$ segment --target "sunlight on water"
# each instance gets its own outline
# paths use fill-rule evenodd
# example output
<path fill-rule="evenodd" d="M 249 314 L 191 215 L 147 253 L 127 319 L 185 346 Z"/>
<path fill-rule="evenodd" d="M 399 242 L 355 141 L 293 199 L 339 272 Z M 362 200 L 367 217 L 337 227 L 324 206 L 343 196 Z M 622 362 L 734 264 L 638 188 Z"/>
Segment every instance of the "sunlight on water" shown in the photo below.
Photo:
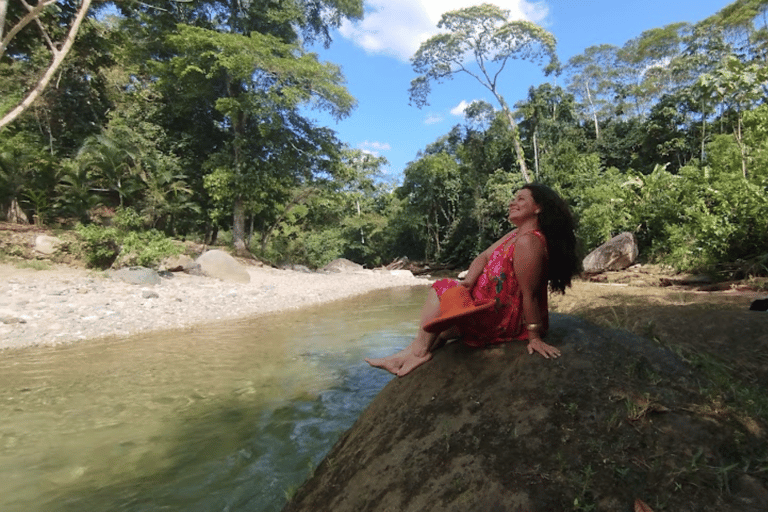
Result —
<path fill-rule="evenodd" d="M 361 358 L 388 354 L 409 344 L 427 287 L 387 290 L 323 306 L 199 328 L 122 339 L 91 341 L 60 347 L 0 352 L 0 510 L 5 512 L 68 511 L 240 510 L 279 511 L 288 496 L 303 480 L 391 377 L 387 373 L 369 368 Z"/>

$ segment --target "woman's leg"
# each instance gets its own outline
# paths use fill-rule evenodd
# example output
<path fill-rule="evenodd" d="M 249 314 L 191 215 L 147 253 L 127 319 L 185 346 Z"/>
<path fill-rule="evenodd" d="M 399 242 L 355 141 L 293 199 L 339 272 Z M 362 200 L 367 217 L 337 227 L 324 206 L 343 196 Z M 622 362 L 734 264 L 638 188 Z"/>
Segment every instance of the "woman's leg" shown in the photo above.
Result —
<path fill-rule="evenodd" d="M 431 288 L 421 312 L 419 331 L 410 345 L 396 354 L 383 358 L 365 360 L 373 366 L 384 369 L 396 375 L 403 376 L 422 364 L 430 360 L 432 356 L 431 352 L 438 339 L 438 335 L 424 331 L 422 327 L 425 323 L 437 317 L 440 310 L 440 302 L 435 290 Z"/>

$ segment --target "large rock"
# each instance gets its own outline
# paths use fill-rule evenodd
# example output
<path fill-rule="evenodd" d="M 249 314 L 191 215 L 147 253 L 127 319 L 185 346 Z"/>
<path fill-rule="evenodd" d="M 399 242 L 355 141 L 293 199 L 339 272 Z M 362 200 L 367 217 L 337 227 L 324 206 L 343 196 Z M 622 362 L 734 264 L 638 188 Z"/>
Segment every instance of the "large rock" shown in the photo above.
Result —
<path fill-rule="evenodd" d="M 330 262 L 320 269 L 327 272 L 347 273 L 364 272 L 365 270 L 363 266 L 352 261 L 344 258 L 339 258 Z"/>
<path fill-rule="evenodd" d="M 209 250 L 198 257 L 196 263 L 200 265 L 200 270 L 206 275 L 226 281 L 245 283 L 250 282 L 250 276 L 244 266 L 227 253 L 221 250 Z"/>
<path fill-rule="evenodd" d="M 702 372 L 652 341 L 625 332 L 602 329 L 577 318 L 554 314 L 549 341 L 560 348 L 563 356 L 553 361 L 528 354 L 522 342 L 478 351 L 453 342 L 435 353 L 434 359 L 404 378 L 394 378 L 339 441 L 285 508 L 283 512 L 352 512 L 367 511 L 430 512 L 473 511 L 544 512 L 573 510 L 630 511 L 636 499 L 667 510 L 728 511 L 762 511 L 767 476 L 742 469 L 766 454 L 766 428 L 757 415 L 745 420 L 723 407 L 712 409 L 711 383 Z"/>
<path fill-rule="evenodd" d="M 111 277 L 129 284 L 142 285 L 156 285 L 160 283 L 161 279 L 158 272 L 152 269 L 141 267 L 127 267 L 116 270 L 112 270 L 108 272 Z"/>
<path fill-rule="evenodd" d="M 158 267 L 158 271 L 175 272 L 188 271 L 196 267 L 197 264 L 190 256 L 182 254 L 183 255 L 168 256 L 161 261 Z"/>
<path fill-rule="evenodd" d="M 35 240 L 35 246 L 34 248 L 35 252 L 48 256 L 53 255 L 59 248 L 63 242 L 62 240 L 56 237 L 47 235 L 38 235 Z"/>
<path fill-rule="evenodd" d="M 637 257 L 639 252 L 636 240 L 633 234 L 629 232 L 625 232 L 618 235 L 594 250 L 583 259 L 583 270 L 588 273 L 597 273 L 609 270 L 622 270 L 628 267 L 634 262 Z"/>

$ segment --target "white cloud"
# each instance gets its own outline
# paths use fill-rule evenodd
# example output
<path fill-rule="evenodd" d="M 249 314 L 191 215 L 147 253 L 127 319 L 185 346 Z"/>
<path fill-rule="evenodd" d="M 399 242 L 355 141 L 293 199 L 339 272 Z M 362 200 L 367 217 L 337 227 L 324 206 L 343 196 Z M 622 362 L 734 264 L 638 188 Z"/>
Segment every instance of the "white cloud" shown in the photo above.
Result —
<path fill-rule="evenodd" d="M 374 141 L 365 141 L 357 145 L 358 147 L 363 153 L 378 157 L 380 156 L 382 151 L 388 151 L 392 149 L 391 145 L 389 143 L 385 143 Z"/>
<path fill-rule="evenodd" d="M 443 117 L 437 114 L 431 113 L 429 114 L 428 114 L 424 121 L 424 124 L 430 125 L 439 123 L 443 121 Z"/>
<path fill-rule="evenodd" d="M 345 21 L 340 28 L 341 35 L 364 49 L 367 53 L 390 55 L 406 63 L 416 51 L 421 43 L 438 32 L 437 24 L 442 14 L 445 12 L 488 2 L 480 0 L 365 0 L 366 11 L 364 19 L 360 22 Z M 510 10 L 510 19 L 526 19 L 537 23 L 546 17 L 548 10 L 544 2 L 524 0 L 495 0 L 493 3 L 503 9 Z"/>
<path fill-rule="evenodd" d="M 452 109 L 451 109 L 450 113 L 455 116 L 464 116 L 464 112 L 466 109 L 472 102 L 468 102 L 464 100 L 462 100 L 457 106 Z M 474 100 L 472 101 L 476 101 L 478 100 Z"/>
<path fill-rule="evenodd" d="M 371 142 L 369 141 L 365 141 L 358 146 L 362 149 L 371 149 L 379 151 L 384 151 L 391 150 L 391 145 L 388 143 L 384 143 L 375 141 Z"/>

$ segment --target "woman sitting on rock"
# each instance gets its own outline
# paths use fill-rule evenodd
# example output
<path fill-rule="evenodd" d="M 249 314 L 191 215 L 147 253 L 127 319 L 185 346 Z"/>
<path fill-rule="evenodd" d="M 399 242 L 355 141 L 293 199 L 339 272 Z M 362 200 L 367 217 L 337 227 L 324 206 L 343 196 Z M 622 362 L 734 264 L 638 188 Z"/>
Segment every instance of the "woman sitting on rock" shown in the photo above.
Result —
<path fill-rule="evenodd" d="M 563 293 L 579 267 L 575 251 L 575 226 L 567 205 L 552 189 L 540 184 L 527 184 L 520 189 L 509 206 L 509 220 L 517 227 L 478 256 L 471 264 L 463 280 L 442 279 L 433 284 L 422 311 L 419 332 L 408 347 L 389 357 L 365 360 L 370 364 L 402 377 L 432 358 L 432 352 L 450 339 L 460 337 L 470 346 L 481 347 L 516 340 L 528 340 L 528 354 L 536 352 L 547 358 L 560 356 L 560 350 L 542 340 L 548 329 L 547 288 Z"/>

